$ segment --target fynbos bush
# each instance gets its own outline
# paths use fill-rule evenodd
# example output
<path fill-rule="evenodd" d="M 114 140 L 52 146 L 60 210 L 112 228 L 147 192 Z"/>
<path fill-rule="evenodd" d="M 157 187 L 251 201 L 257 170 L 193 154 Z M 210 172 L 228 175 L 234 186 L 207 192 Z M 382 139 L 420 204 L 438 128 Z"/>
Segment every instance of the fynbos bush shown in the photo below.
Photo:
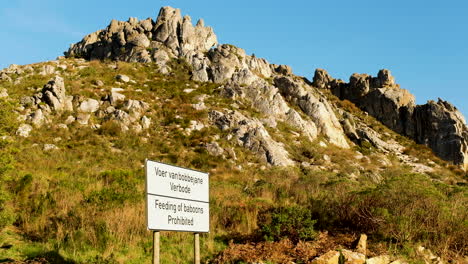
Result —
<path fill-rule="evenodd" d="M 289 207 L 283 207 L 273 208 L 263 212 L 258 217 L 258 224 L 260 228 L 260 232 L 265 240 L 274 241 L 278 241 L 282 239 L 288 238 L 294 242 L 309 240 L 313 240 L 316 235 L 314 228 L 316 221 L 312 219 L 312 214 L 307 208 L 300 206 L 291 206 Z"/>

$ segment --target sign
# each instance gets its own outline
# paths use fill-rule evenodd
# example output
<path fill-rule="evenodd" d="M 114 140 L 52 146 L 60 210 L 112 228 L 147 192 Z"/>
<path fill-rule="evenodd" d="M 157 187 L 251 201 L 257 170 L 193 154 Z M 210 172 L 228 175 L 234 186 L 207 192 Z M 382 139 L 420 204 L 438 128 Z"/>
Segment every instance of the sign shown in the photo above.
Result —
<path fill-rule="evenodd" d="M 146 175 L 147 226 L 149 230 L 183 231 L 192 232 L 209 232 L 209 178 L 207 173 L 196 171 L 153 161 L 147 160 L 145 165 Z"/>

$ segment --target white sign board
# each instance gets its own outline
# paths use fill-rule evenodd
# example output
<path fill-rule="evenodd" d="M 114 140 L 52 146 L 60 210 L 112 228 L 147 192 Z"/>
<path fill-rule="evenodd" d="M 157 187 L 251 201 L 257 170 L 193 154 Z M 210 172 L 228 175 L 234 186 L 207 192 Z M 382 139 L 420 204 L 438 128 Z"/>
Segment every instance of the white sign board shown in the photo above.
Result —
<path fill-rule="evenodd" d="M 158 162 L 147 160 L 145 166 L 146 174 L 147 226 L 149 230 L 157 230 L 199 232 L 209 232 L 209 178 L 207 173 L 192 170 L 174 166 Z"/>

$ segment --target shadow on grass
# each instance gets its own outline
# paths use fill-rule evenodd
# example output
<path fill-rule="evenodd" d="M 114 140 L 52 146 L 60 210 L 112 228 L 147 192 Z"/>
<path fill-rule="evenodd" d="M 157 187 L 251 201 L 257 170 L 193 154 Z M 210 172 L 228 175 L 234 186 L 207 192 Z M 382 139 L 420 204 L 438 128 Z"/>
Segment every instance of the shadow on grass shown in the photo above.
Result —
<path fill-rule="evenodd" d="M 30 263 L 27 261 L 36 261 L 39 263 L 58 264 L 76 264 L 76 262 L 69 260 L 66 259 L 62 256 L 56 251 L 48 251 L 50 252 L 41 253 L 37 255 L 29 257 L 26 262 L 26 263 Z"/>

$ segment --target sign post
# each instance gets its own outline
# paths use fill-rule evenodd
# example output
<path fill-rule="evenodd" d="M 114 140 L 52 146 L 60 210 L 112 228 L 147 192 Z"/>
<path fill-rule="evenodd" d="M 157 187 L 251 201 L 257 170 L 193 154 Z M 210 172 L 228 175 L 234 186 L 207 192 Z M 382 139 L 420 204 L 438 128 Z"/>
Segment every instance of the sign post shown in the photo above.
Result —
<path fill-rule="evenodd" d="M 194 264 L 200 264 L 200 250 L 199 237 L 199 233 L 195 233 L 194 236 Z"/>
<path fill-rule="evenodd" d="M 197 171 L 148 160 L 145 163 L 146 181 L 146 197 L 147 229 L 154 231 L 153 238 L 154 245 L 153 262 L 159 264 L 159 231 L 167 231 L 194 232 L 194 264 L 200 264 L 200 256 L 199 233 L 205 233 L 209 232 L 209 178 L 207 173 Z"/>
<path fill-rule="evenodd" d="M 158 231 L 153 231 L 153 264 L 159 264 L 160 262 L 160 232 Z"/>

